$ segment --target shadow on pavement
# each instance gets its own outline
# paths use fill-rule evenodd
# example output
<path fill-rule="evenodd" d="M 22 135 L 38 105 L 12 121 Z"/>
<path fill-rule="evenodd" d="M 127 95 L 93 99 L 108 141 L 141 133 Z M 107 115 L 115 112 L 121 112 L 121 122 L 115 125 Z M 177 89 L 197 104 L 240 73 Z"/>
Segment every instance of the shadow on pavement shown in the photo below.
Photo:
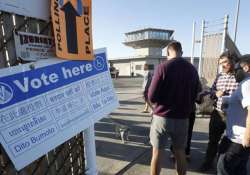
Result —
<path fill-rule="evenodd" d="M 96 126 L 102 127 L 102 124 L 105 129 L 105 126 L 103 124 L 108 124 L 108 126 L 112 125 L 115 126 L 116 124 L 120 125 L 124 125 L 130 128 L 134 126 L 141 125 L 139 126 L 143 125 L 147 125 L 147 128 L 149 128 L 150 124 L 150 118 L 148 118 L 148 121 L 137 121 L 130 119 L 132 120 L 117 118 L 105 118 L 101 120 L 99 121 L 101 122 L 96 123 Z M 98 129 L 97 127 L 96 129 Z M 136 131 L 136 128 L 135 129 Z"/>
<path fill-rule="evenodd" d="M 126 120 L 126 127 L 127 125 L 129 129 L 129 133 L 128 138 L 129 139 L 128 144 L 132 143 L 141 145 L 146 146 L 145 144 L 147 144 L 149 132 L 149 127 L 142 126 L 138 126 L 136 125 L 142 122 L 140 122 L 130 121 Z M 115 139 L 119 142 L 121 142 L 121 140 L 119 136 L 119 133 L 115 133 L 115 124 L 108 120 L 108 121 L 100 123 L 96 123 L 95 126 L 95 135 L 99 137 L 107 138 L 111 139 Z M 117 120 L 115 121 L 119 121 L 121 120 Z M 123 122 L 118 122 L 121 123 Z"/>
<path fill-rule="evenodd" d="M 146 149 L 140 146 L 132 145 L 127 144 L 110 142 L 104 141 L 96 140 L 96 143 L 97 155 L 100 156 L 116 160 L 120 160 L 129 162 L 133 161 L 134 157 L 134 155 L 142 153 L 142 152 Z"/>
<path fill-rule="evenodd" d="M 107 123 L 97 123 L 95 126 L 96 132 L 96 136 L 101 137 L 114 139 L 118 140 L 116 142 L 104 141 L 96 140 L 97 152 L 98 156 L 106 157 L 112 159 L 126 161 L 132 161 L 135 154 L 139 154 L 145 150 L 145 147 L 141 147 L 140 145 L 143 145 L 147 147 L 147 151 L 149 148 L 150 150 L 148 142 L 149 127 L 136 126 L 139 122 L 132 121 L 128 122 L 131 128 L 130 132 L 129 141 L 125 144 L 122 143 L 120 139 L 115 136 L 114 126 L 115 125 L 109 122 L 106 118 L 105 121 Z M 192 141 L 191 150 L 191 159 L 189 163 L 188 170 L 194 172 L 198 172 L 198 169 L 203 160 L 204 156 L 204 149 L 206 151 L 208 134 L 201 132 L 194 132 Z M 164 162 L 163 168 L 174 169 L 174 163 L 170 157 L 171 153 L 169 149 L 169 145 L 168 145 L 164 154 Z M 135 163 L 149 166 L 151 158 L 151 150 L 149 153 L 145 155 L 140 159 Z"/>
<path fill-rule="evenodd" d="M 137 110 L 137 108 L 129 108 L 123 107 L 119 107 L 118 110 Z"/>
<path fill-rule="evenodd" d="M 111 113 L 111 115 L 115 116 L 113 115 L 122 116 L 127 116 L 130 117 L 128 116 L 142 117 L 149 117 L 149 114 L 144 114 L 130 113 L 122 113 L 115 112 Z"/>
<path fill-rule="evenodd" d="M 119 101 L 121 105 L 144 105 L 144 102 L 140 101 L 130 101 L 126 100 L 123 100 Z"/>

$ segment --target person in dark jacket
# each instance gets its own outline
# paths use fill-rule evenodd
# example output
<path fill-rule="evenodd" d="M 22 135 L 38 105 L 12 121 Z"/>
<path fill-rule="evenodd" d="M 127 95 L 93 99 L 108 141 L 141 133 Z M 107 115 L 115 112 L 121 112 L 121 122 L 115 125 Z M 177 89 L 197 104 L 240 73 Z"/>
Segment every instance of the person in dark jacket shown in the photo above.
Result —
<path fill-rule="evenodd" d="M 196 68 L 182 57 L 182 47 L 180 42 L 174 41 L 167 45 L 168 59 L 159 65 L 154 73 L 154 75 L 149 89 L 148 96 L 150 102 L 154 105 L 153 118 L 150 130 L 150 141 L 153 147 L 152 151 L 151 168 L 151 175 L 156 175 L 160 174 L 163 152 L 169 136 L 172 141 L 174 155 L 176 160 L 176 169 L 178 175 L 186 175 L 186 163 L 185 150 L 188 132 L 188 125 L 189 117 L 193 109 L 192 109 L 199 91 L 200 83 L 198 74 Z"/>

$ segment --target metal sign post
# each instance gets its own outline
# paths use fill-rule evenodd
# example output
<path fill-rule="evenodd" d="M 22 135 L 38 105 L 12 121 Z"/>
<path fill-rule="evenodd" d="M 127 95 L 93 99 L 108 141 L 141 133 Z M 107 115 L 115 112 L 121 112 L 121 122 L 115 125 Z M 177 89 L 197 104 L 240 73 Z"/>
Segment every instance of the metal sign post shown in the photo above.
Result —
<path fill-rule="evenodd" d="M 97 175 L 98 173 L 96 163 L 96 151 L 95 140 L 95 136 L 94 125 L 92 125 L 84 131 L 84 133 L 83 137 L 85 148 L 86 166 L 86 175 Z"/>

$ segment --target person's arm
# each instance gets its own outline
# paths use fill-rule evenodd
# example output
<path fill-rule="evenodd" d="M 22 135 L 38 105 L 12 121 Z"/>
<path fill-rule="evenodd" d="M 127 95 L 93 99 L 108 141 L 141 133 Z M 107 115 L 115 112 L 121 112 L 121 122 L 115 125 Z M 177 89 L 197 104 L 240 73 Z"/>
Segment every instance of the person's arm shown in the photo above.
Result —
<path fill-rule="evenodd" d="M 198 75 L 198 72 L 197 74 L 197 95 L 202 92 L 202 85 Z"/>
<path fill-rule="evenodd" d="M 150 74 L 150 72 L 148 70 L 145 76 L 145 81 L 147 82 L 149 78 Z"/>
<path fill-rule="evenodd" d="M 244 146 L 242 147 L 250 147 L 250 106 L 248 106 L 247 109 L 246 125 L 246 128 L 244 136 L 242 145 Z"/>
<path fill-rule="evenodd" d="M 219 76 L 220 75 L 218 75 L 213 83 L 211 88 L 210 91 L 210 98 L 214 100 L 217 99 L 216 93 L 217 89 L 216 86 Z"/>
<path fill-rule="evenodd" d="M 155 103 L 159 100 L 160 96 L 160 94 L 162 83 L 163 82 L 162 79 L 162 70 L 161 65 L 159 65 L 156 70 L 153 77 L 152 78 L 151 84 L 150 84 L 148 92 L 148 98 L 150 102 L 154 104 Z"/>
<path fill-rule="evenodd" d="M 202 92 L 202 85 L 198 75 L 197 73 L 197 78 L 198 76 L 197 81 L 196 96 L 196 101 L 195 99 L 196 103 L 201 104 L 203 100 L 203 98 L 201 94 Z"/>
<path fill-rule="evenodd" d="M 243 141 L 242 145 L 245 147 L 250 147 L 250 80 L 247 81 L 246 81 L 241 85 L 242 95 L 242 107 L 247 109 L 246 124 L 246 129 L 244 134 Z"/>
<path fill-rule="evenodd" d="M 147 78 L 147 81 L 146 82 L 144 91 L 147 93 L 148 93 L 148 91 L 152 81 L 152 75 L 149 71 Z M 149 94 L 145 94 L 147 95 Z"/>

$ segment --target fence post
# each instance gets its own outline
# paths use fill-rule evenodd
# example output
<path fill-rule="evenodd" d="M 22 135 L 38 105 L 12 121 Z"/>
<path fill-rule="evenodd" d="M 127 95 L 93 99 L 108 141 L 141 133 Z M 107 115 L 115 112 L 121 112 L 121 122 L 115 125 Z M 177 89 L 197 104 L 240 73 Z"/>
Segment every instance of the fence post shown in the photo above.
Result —
<path fill-rule="evenodd" d="M 194 20 L 193 25 L 192 40 L 192 44 L 191 55 L 191 59 L 190 60 L 191 64 L 195 65 L 194 64 L 194 54 L 195 46 L 195 42 L 196 38 L 195 40 L 196 27 L 196 23 Z"/>
<path fill-rule="evenodd" d="M 226 47 L 226 36 L 228 32 L 228 23 L 229 15 L 225 15 L 224 20 L 224 22 L 223 35 L 221 49 L 221 53 L 223 53 L 225 51 Z"/>
<path fill-rule="evenodd" d="M 202 20 L 202 29 L 201 33 L 200 48 L 200 52 L 199 65 L 198 72 L 200 77 L 204 76 L 202 75 L 203 71 L 202 68 L 203 70 L 203 60 L 204 62 L 203 58 L 204 60 L 203 55 L 204 40 L 204 34 L 205 30 L 204 32 L 205 28 L 205 20 Z"/>
<path fill-rule="evenodd" d="M 85 130 L 84 131 L 84 142 L 85 154 L 86 166 L 85 171 L 86 169 L 86 175 L 97 175 L 98 173 L 96 163 L 96 153 L 95 138 L 94 129 L 94 125 L 91 125 L 90 127 Z"/>

